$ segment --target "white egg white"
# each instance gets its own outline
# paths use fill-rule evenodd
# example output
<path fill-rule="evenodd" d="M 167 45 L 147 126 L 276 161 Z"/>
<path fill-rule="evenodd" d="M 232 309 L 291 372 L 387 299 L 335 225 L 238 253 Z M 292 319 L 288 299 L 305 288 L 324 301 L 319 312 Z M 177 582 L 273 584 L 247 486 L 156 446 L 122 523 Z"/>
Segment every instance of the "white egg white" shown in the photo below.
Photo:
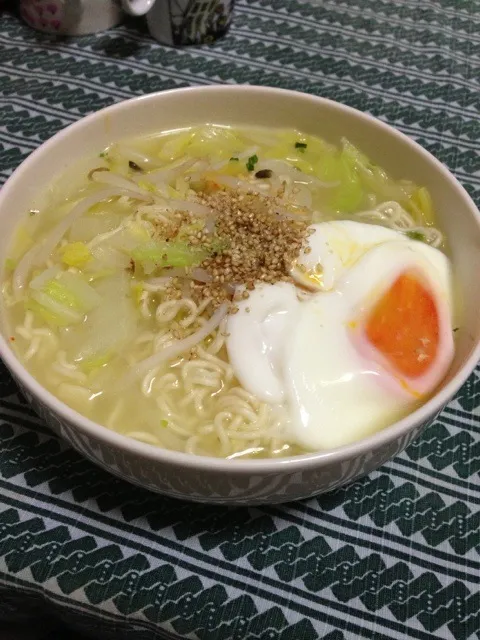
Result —
<path fill-rule="evenodd" d="M 398 240 L 399 236 L 405 237 L 398 232 L 381 226 L 346 220 L 344 221 L 334 221 L 314 224 L 309 227 L 310 234 L 306 247 L 301 253 L 292 270 L 291 275 L 298 284 L 312 291 L 330 291 L 345 271 L 349 269 L 370 249 L 375 246 L 390 240 Z"/>
<path fill-rule="evenodd" d="M 237 303 L 238 312 L 230 316 L 227 325 L 227 349 L 230 362 L 233 367 L 237 378 L 245 389 L 265 402 L 280 403 L 284 401 L 285 387 L 283 377 L 285 358 L 285 350 L 298 318 L 300 306 L 294 287 L 287 283 L 278 283 L 274 285 L 264 284 L 258 285 L 248 298 Z"/>

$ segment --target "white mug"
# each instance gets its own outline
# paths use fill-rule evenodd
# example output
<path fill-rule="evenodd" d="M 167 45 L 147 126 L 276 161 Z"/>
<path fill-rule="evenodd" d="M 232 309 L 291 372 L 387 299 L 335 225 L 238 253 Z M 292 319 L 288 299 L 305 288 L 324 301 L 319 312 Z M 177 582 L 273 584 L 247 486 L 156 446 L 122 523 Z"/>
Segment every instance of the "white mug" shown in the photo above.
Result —
<path fill-rule="evenodd" d="M 83 35 L 105 30 L 119 23 L 122 17 L 121 7 L 116 0 L 20 0 L 20 12 L 23 19 L 31 27 L 44 32 L 65 35 Z"/>
<path fill-rule="evenodd" d="M 231 23 L 235 0 L 122 0 L 123 9 L 131 15 L 137 16 L 146 15 L 150 35 L 163 44 L 180 46 L 187 45 L 210 44 L 227 33 Z"/>

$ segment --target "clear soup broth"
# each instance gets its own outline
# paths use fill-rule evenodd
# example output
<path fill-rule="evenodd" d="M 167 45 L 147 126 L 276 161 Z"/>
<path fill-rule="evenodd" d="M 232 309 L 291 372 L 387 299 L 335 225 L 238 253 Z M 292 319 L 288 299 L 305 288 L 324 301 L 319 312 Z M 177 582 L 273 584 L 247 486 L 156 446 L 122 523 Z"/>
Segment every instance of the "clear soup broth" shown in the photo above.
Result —
<path fill-rule="evenodd" d="M 55 396 L 82 414 L 116 432 L 159 447 L 196 454 L 230 458 L 287 456 L 344 445 L 386 426 L 424 402 L 444 376 L 453 352 L 450 268 L 428 190 L 408 180 L 394 180 L 345 139 L 336 146 L 294 130 L 248 129 L 210 125 L 114 143 L 68 171 L 46 190 L 40 208 L 26 212 L 4 265 L 3 296 L 11 343 L 28 370 Z"/>

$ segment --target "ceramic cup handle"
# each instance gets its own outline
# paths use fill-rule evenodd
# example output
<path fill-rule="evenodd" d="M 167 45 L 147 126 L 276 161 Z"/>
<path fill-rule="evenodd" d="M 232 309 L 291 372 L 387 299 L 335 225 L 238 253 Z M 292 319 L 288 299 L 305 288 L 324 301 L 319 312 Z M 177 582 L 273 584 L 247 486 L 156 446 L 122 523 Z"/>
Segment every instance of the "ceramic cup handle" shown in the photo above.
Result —
<path fill-rule="evenodd" d="M 151 9 L 155 2 L 155 0 L 122 0 L 122 7 L 125 12 L 131 15 L 136 16 L 140 16 L 145 14 Z"/>

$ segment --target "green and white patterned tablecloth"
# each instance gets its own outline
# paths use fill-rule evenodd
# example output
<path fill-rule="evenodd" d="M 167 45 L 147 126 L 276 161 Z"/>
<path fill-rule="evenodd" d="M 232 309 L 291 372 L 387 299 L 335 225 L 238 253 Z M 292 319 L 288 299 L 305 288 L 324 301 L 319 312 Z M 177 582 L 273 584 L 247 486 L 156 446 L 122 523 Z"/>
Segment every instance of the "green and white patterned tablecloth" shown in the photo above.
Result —
<path fill-rule="evenodd" d="M 23 401 L 5 370 L 0 371 L 0 621 L 53 614 L 96 640 L 187 638 L 202 640 L 326 640 L 450 638 L 464 640 L 480 638 L 480 369 L 473 375 L 454 401 L 407 451 L 375 473 L 349 487 L 309 501 L 278 507 L 230 509 L 193 505 L 159 497 L 115 479 L 72 452 L 48 430 Z M 140 20 L 96 36 L 57 41 L 32 32 L 10 13 L 0 14 L 0 169 L 3 180 L 39 144 L 69 123 L 94 110 L 133 95 L 190 84 L 251 83 L 298 89 L 332 98 L 374 114 L 412 136 L 450 167 L 478 202 L 480 193 L 479 138 L 480 3 L 476 0 L 318 0 L 316 5 L 287 0 L 239 0 L 233 29 L 226 39 L 210 48 L 166 49 L 149 39 Z"/>

